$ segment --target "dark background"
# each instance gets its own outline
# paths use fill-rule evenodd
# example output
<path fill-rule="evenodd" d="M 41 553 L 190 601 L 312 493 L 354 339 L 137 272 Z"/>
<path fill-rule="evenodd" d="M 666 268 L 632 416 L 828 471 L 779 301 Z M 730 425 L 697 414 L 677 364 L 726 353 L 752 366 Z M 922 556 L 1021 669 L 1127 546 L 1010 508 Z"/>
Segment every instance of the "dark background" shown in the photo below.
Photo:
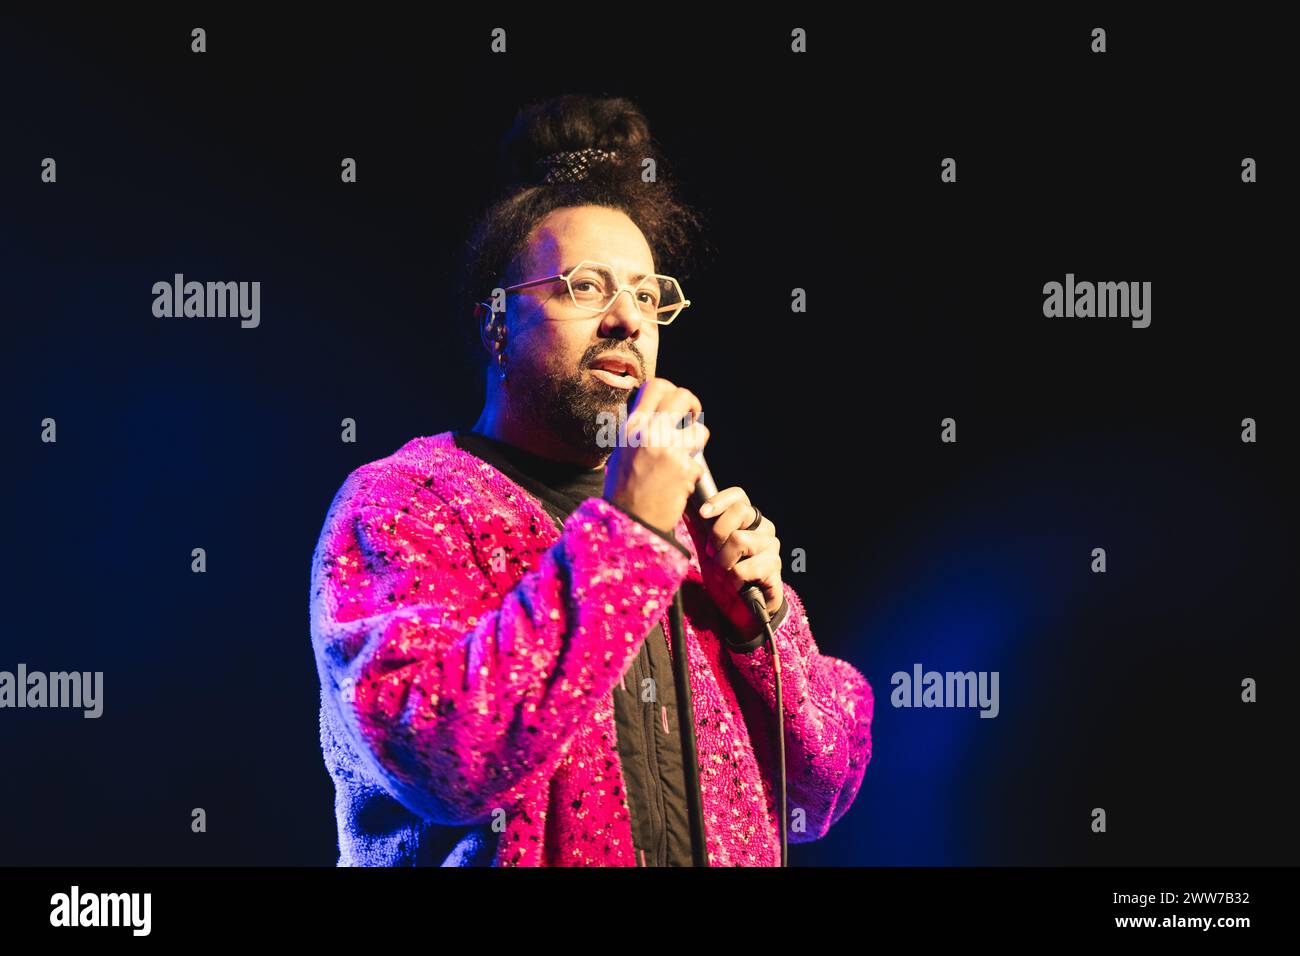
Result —
<path fill-rule="evenodd" d="M 854 662 L 875 689 L 874 757 L 847 816 L 820 843 L 791 846 L 791 864 L 1256 864 L 1295 863 L 1294 320 L 1291 155 L 1280 148 L 1293 119 L 1284 32 L 1253 13 L 1236 21 L 1142 24 L 1095 13 L 1094 20 L 931 15 L 917 22 L 746 14 L 742 23 L 613 9 L 473 21 L 118 13 L 7 16 L 0 24 L 0 265 L 5 305 L 5 622 L 0 669 L 104 671 L 104 716 L 88 721 L 76 710 L 0 711 L 0 864 L 334 864 L 333 790 L 319 754 L 318 686 L 308 633 L 310 559 L 330 500 L 350 471 L 418 436 L 473 423 L 482 401 L 478 362 L 466 354 L 451 309 L 452 286 L 467 228 L 492 189 L 492 155 L 516 110 L 528 101 L 571 91 L 628 95 L 645 110 L 688 195 L 707 214 L 711 247 L 683 276 L 695 306 L 663 334 L 659 372 L 700 394 L 710 429 L 709 461 L 721 484 L 740 484 L 778 525 L 788 581 L 803 596 L 822 652 Z M 183 272 L 188 280 L 261 280 L 262 325 L 242 330 L 237 319 L 154 319 L 152 284 Z M 1153 282 L 1151 327 L 1135 330 L 1123 319 L 1044 319 L 1041 286 L 1072 271 L 1079 280 Z M 1000 671 L 1001 713 L 892 708 L 893 673 L 926 669 Z M 810 31 L 805 57 L 788 53 L 790 27 Z M 808 289 L 809 313 L 789 314 L 790 288 Z M 506 56 L 488 53 L 489 29 L 505 25 Z M 1092 26 L 1106 26 L 1109 53 L 1088 52 Z M 358 159 L 359 183 L 339 183 L 339 160 Z M 208 53 L 189 53 L 189 29 L 208 29 Z M 58 160 L 58 185 L 40 183 L 40 159 Z M 940 444 L 938 422 L 956 417 L 957 445 Z M 58 444 L 41 444 L 40 419 L 58 419 Z M 1240 702 L 1240 679 L 1257 678 L 1260 702 Z M 1259 421 L 1259 443 L 1239 441 L 1241 418 Z M 957 158 L 959 183 L 941 184 L 939 162 Z M 1260 183 L 1240 182 L 1245 155 L 1258 160 Z M 1109 572 L 1092 574 L 1090 550 L 1105 547 Z M 1109 832 L 1089 829 L 1092 807 L 1106 807 Z M 190 833 L 190 809 L 203 807 L 208 834 Z M 190 573 L 190 549 L 203 547 L 208 573 Z M 358 423 L 356 444 L 339 441 L 342 418 Z M 805 548 L 806 573 L 790 572 L 791 548 Z"/>

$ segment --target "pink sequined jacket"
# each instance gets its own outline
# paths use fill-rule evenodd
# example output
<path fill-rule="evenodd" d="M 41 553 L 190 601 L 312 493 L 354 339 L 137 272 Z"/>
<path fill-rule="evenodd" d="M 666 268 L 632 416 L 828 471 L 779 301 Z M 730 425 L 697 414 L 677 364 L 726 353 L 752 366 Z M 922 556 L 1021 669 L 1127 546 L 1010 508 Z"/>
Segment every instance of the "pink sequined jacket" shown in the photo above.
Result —
<path fill-rule="evenodd" d="M 362 466 L 349 475 L 330 507 L 312 562 L 310 627 L 321 685 L 321 743 L 334 786 L 341 865 L 450 865 L 636 865 L 616 740 L 612 692 L 657 620 L 669 635 L 668 614 L 674 593 L 681 588 L 708 858 L 712 866 L 780 865 L 773 664 L 767 647 L 743 654 L 723 644 L 724 618 L 704 592 L 695 544 L 684 519 L 674 531 L 691 557 L 602 498 L 584 500 L 559 530 L 539 502 L 496 469 L 455 445 L 450 432 L 413 439 L 389 457 Z M 871 752 L 872 689 L 857 668 L 819 652 L 798 594 L 785 582 L 788 613 L 776 633 L 783 674 L 790 843 L 818 840 L 846 812 L 859 790 Z M 464 838 L 446 857 L 428 860 L 420 844 L 458 827 Z"/>

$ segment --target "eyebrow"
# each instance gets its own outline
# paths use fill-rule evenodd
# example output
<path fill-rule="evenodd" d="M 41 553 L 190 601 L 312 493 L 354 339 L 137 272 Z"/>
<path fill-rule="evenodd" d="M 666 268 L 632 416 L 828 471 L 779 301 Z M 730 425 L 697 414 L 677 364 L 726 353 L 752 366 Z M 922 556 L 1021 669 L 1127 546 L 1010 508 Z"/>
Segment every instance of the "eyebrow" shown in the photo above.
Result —
<path fill-rule="evenodd" d="M 637 273 L 628 277 L 630 282 L 637 282 L 644 279 L 651 274 L 645 273 Z M 572 272 L 576 265 L 576 264 L 563 270 L 559 275 L 566 275 Z M 591 261 L 589 260 L 580 260 L 583 261 Z"/>

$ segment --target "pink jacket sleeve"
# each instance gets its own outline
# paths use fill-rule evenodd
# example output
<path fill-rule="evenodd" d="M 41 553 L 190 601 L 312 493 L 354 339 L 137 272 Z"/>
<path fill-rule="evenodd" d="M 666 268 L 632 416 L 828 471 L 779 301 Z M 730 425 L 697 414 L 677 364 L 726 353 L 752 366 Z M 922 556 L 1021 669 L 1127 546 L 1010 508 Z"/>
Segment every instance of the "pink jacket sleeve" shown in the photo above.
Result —
<path fill-rule="evenodd" d="M 809 842 L 823 837 L 831 825 L 842 817 L 858 793 L 871 755 L 871 725 L 874 704 L 873 691 L 865 677 L 848 662 L 819 653 L 801 600 L 789 583 L 782 582 L 787 608 L 786 616 L 774 633 L 781 664 L 788 796 L 788 840 L 792 843 Z M 766 643 L 751 652 L 727 651 L 743 678 L 759 695 L 770 714 L 775 715 L 775 684 L 771 652 Z"/>
<path fill-rule="evenodd" d="M 496 601 L 494 575 L 475 556 L 472 543 L 485 529 L 469 527 L 439 498 L 421 518 L 366 499 L 348 503 L 344 519 L 333 522 L 318 546 L 313 575 L 313 636 L 325 688 L 332 689 L 347 731 L 361 744 L 358 750 L 400 801 L 436 824 L 481 824 L 550 776 L 577 729 L 609 694 L 688 572 L 689 558 L 667 541 L 605 500 L 586 499 L 565 523 L 558 541 Z"/>

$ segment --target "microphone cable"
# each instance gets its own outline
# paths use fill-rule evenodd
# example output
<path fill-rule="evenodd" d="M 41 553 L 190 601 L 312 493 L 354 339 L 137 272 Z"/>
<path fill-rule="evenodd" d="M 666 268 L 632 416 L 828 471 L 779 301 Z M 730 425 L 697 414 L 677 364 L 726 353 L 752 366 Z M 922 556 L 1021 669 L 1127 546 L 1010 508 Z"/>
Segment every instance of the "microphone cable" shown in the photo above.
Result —
<path fill-rule="evenodd" d="M 788 867 L 787 792 L 784 720 L 780 658 L 776 645 L 774 632 L 761 588 L 755 584 L 750 584 L 741 590 L 740 595 L 750 608 L 756 619 L 762 623 L 767 635 L 766 644 L 772 657 L 774 674 L 779 774 L 780 810 L 781 866 Z M 696 452 L 694 456 L 704 469 L 690 498 L 694 506 L 690 512 L 692 520 L 707 529 L 714 519 L 704 519 L 698 512 L 699 505 L 718 493 L 717 485 L 701 452 Z"/>
<path fill-rule="evenodd" d="M 761 591 L 756 585 L 750 585 L 741 592 L 757 619 L 762 622 L 767 634 L 767 646 L 772 659 L 774 676 L 780 792 L 780 815 L 781 867 L 788 867 L 788 844 L 787 821 L 788 816 L 784 721 L 781 666 L 773 628 Z"/>

